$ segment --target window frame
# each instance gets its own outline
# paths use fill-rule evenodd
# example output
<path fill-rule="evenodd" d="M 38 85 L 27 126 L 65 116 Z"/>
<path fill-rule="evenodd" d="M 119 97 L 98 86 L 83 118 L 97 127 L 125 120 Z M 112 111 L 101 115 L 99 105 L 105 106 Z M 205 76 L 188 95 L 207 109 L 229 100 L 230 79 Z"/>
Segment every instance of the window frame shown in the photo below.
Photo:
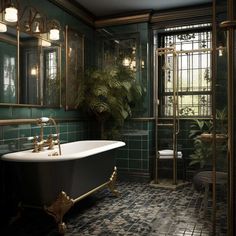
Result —
<path fill-rule="evenodd" d="M 176 27 L 177 29 L 176 30 L 172 30 L 166 31 L 166 29 L 160 29 L 155 31 L 154 36 L 157 43 L 157 44 L 154 43 L 154 50 L 155 52 L 157 48 L 161 48 L 165 46 L 163 41 L 165 36 L 172 35 L 184 34 L 188 33 L 192 33 L 209 32 L 212 38 L 212 31 L 210 23 L 209 24 L 209 25 L 201 27 L 201 24 L 199 28 L 196 28 L 195 24 L 191 29 L 191 26 L 188 28 L 181 29 L 182 26 Z M 160 60 L 156 58 L 158 61 L 157 75 L 158 79 L 157 84 L 158 93 L 159 107 L 158 112 L 158 116 L 164 118 L 172 117 L 174 115 L 171 115 L 165 114 L 165 99 L 169 96 L 173 95 L 173 92 L 168 92 L 164 91 L 165 89 L 165 76 L 161 75 L 162 73 L 162 68 L 163 64 L 159 63 Z M 189 92 L 183 91 L 178 91 L 178 96 L 183 95 L 181 96 L 188 95 L 192 96 L 197 95 L 205 95 L 210 96 L 209 99 L 209 105 L 205 108 L 211 110 L 208 110 L 208 115 L 195 114 L 191 115 L 179 115 L 180 118 L 196 118 L 194 117 L 203 118 L 210 118 L 212 114 L 211 106 L 212 104 L 212 84 L 210 84 L 209 87 L 210 89 L 206 91 L 187 91 Z M 209 63 L 210 66 L 209 69 L 212 70 L 212 55 L 210 50 L 209 52 L 211 61 Z M 175 29 L 175 27 L 172 28 Z M 158 57 L 157 54 L 156 57 Z"/>

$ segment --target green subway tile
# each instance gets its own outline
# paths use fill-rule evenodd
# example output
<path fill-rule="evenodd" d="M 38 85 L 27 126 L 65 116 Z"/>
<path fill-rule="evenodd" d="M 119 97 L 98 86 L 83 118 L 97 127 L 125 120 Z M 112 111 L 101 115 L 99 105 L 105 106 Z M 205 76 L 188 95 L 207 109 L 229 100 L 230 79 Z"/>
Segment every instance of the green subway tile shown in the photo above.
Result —
<path fill-rule="evenodd" d="M 2 107 L 0 108 L 1 110 L 0 115 L 0 119 L 11 119 L 12 117 L 12 108 L 10 107 Z"/>
<path fill-rule="evenodd" d="M 119 150 L 118 149 L 116 153 L 117 157 L 117 158 L 122 159 L 128 159 L 129 152 L 127 151 L 129 150 L 126 150 L 122 149 L 124 150 L 120 149 Z"/>
<path fill-rule="evenodd" d="M 142 164 L 141 160 L 129 160 L 129 168 L 132 169 L 141 169 L 142 168 Z"/>
<path fill-rule="evenodd" d="M 142 159 L 144 160 L 145 159 L 149 159 L 149 152 L 147 151 L 142 151 Z"/>
<path fill-rule="evenodd" d="M 31 129 L 31 136 L 39 136 L 40 134 L 40 127 L 38 126 L 32 126 Z"/>
<path fill-rule="evenodd" d="M 21 118 L 26 119 L 31 118 L 31 108 L 27 107 L 28 108 L 23 107 L 19 108 L 19 107 L 16 108 L 15 106 L 12 110 L 12 118 L 16 119 Z"/>
<path fill-rule="evenodd" d="M 42 108 L 31 108 L 31 118 L 39 118 L 43 116 Z"/>
<path fill-rule="evenodd" d="M 18 138 L 19 132 L 19 130 L 17 126 L 6 126 L 4 127 L 3 128 L 3 138 L 6 139 L 14 139 Z"/>
<path fill-rule="evenodd" d="M 116 159 L 116 164 L 118 169 L 121 168 L 128 168 L 129 167 L 129 163 L 128 160 L 120 159 Z"/>
<path fill-rule="evenodd" d="M 55 109 L 43 109 L 42 112 L 42 116 L 45 117 L 50 117 L 55 118 L 56 117 L 56 113 Z"/>
<path fill-rule="evenodd" d="M 60 139 L 61 143 L 65 143 L 68 142 L 68 134 L 66 133 L 61 133 L 60 135 Z"/>
<path fill-rule="evenodd" d="M 19 125 L 19 134 L 20 138 L 25 137 L 30 137 L 31 135 L 31 125 L 27 124 L 25 125 Z"/>
<path fill-rule="evenodd" d="M 72 132 L 76 131 L 76 124 L 74 123 L 68 123 L 68 132 Z"/>
<path fill-rule="evenodd" d="M 142 144 L 141 148 L 144 149 L 148 149 L 148 141 L 143 141 Z"/>
<path fill-rule="evenodd" d="M 129 149 L 141 149 L 141 144 L 142 144 L 141 140 L 139 141 L 130 141 L 129 144 Z"/>
<path fill-rule="evenodd" d="M 3 126 L 0 126 L 0 140 L 3 140 Z"/>
<path fill-rule="evenodd" d="M 139 150 L 130 150 L 129 153 L 129 159 L 141 159 L 142 157 L 142 152 Z"/>
<path fill-rule="evenodd" d="M 142 161 L 142 169 L 145 170 L 149 170 L 149 161 Z"/>
<path fill-rule="evenodd" d="M 68 142 L 71 142 L 76 141 L 76 133 L 74 132 L 69 132 L 68 135 Z"/>
<path fill-rule="evenodd" d="M 59 126 L 59 132 L 62 133 L 67 132 L 68 131 L 67 127 L 67 123 L 60 123 Z"/>

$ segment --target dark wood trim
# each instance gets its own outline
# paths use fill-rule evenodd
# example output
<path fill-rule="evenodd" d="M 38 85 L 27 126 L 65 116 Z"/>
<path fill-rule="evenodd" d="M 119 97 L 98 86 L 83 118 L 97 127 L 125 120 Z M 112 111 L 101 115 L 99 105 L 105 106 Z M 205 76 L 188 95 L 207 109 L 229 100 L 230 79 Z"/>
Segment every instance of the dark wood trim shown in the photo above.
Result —
<path fill-rule="evenodd" d="M 212 10 L 211 6 L 205 6 L 201 7 L 188 9 L 184 9 L 178 10 L 179 9 L 174 10 L 157 13 L 154 13 L 151 18 L 150 22 L 152 23 L 156 23 L 168 21 L 181 20 L 187 19 L 195 17 L 211 17 L 212 15 Z"/>
<path fill-rule="evenodd" d="M 147 22 L 154 23 L 159 23 L 167 21 L 182 20 L 197 17 L 212 17 L 212 9 L 210 5 L 206 5 L 195 7 L 188 9 L 183 8 L 179 9 L 173 9 L 160 12 L 154 12 L 145 10 L 137 12 L 133 12 L 111 16 L 99 19 L 97 18 L 91 13 L 86 9 L 78 4 L 70 1 L 58 0 L 49 0 L 49 1 L 78 18 L 81 19 L 88 24 L 93 27 L 99 28 L 101 27 L 117 25 L 137 23 Z"/>
<path fill-rule="evenodd" d="M 114 17 L 114 18 L 101 19 L 95 20 L 95 27 L 99 28 L 100 27 L 110 26 L 113 25 L 128 24 L 135 23 L 148 22 L 150 19 L 150 13 L 141 13 L 139 14 L 127 16 Z"/>
<path fill-rule="evenodd" d="M 68 1 L 60 0 L 48 0 L 55 5 L 59 6 L 61 8 L 65 11 L 68 12 L 78 18 L 81 19 L 89 25 L 92 26 L 94 26 L 94 16 L 87 11 L 83 8 L 78 6 L 77 4 L 71 3 L 71 2 L 67 0 Z"/>

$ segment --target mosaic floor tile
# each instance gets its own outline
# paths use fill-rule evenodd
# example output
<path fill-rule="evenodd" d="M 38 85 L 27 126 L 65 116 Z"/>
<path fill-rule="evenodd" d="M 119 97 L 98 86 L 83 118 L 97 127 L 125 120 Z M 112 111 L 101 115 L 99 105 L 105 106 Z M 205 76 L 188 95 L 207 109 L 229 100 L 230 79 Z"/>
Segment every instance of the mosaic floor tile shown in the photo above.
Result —
<path fill-rule="evenodd" d="M 165 236 L 189 236 L 209 236 L 212 228 L 211 217 L 211 204 L 210 200 L 203 218 L 203 200 L 204 194 L 195 190 L 190 186 L 175 191 L 163 189 L 152 188 L 148 184 L 140 183 L 118 182 L 118 190 L 122 193 L 119 198 L 115 197 L 106 189 L 84 199 L 76 204 L 65 217 L 67 228 L 66 236 Z M 16 235 L 19 236 L 54 236 L 58 235 L 56 226 L 52 218 L 42 211 L 38 211 L 25 209 L 20 219 L 4 229 L 0 234 L 6 236 Z M 227 233 L 225 206 L 224 204 L 217 204 L 217 210 L 218 217 L 217 226 L 217 231 L 219 236 L 223 236 Z"/>

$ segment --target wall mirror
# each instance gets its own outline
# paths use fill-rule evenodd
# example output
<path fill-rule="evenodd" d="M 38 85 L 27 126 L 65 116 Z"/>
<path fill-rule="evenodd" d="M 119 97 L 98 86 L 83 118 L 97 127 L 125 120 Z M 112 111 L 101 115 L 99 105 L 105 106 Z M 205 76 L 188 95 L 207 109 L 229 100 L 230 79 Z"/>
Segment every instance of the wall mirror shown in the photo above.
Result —
<path fill-rule="evenodd" d="M 53 42 L 21 32 L 20 35 L 19 64 L 20 62 L 19 76 L 20 86 L 20 103 L 25 104 L 39 105 L 46 106 L 60 106 L 60 100 L 61 74 L 60 69 L 61 59 L 61 46 Z"/>
<path fill-rule="evenodd" d="M 0 103 L 7 104 L 17 104 L 18 102 L 18 90 L 17 69 L 17 44 L 18 46 L 17 39 L 17 33 L 15 28 L 8 28 L 8 31 L 5 33 L 0 33 L 0 88 Z"/>
<path fill-rule="evenodd" d="M 60 24 L 55 20 L 48 20 L 46 16 L 38 12 L 37 9 L 30 7 L 25 7 L 18 14 L 18 22 L 9 25 L 4 22 L 0 22 L 1 27 L 4 26 L 4 30 L 0 27 L 0 51 L 1 55 L 0 60 L 0 105 L 13 105 L 34 106 L 57 107 L 61 107 L 61 45 L 60 36 L 62 35 L 62 31 L 60 31 Z"/>
<path fill-rule="evenodd" d="M 111 32 L 106 29 L 100 29 L 99 32 L 103 39 L 102 52 L 101 51 L 102 59 L 102 66 L 106 66 L 118 64 L 121 64 L 130 68 L 130 69 L 135 72 L 139 72 L 138 71 L 142 65 L 140 65 L 139 54 L 138 46 L 139 44 L 139 34 L 137 33 L 123 34 L 117 34 L 111 31 Z"/>

